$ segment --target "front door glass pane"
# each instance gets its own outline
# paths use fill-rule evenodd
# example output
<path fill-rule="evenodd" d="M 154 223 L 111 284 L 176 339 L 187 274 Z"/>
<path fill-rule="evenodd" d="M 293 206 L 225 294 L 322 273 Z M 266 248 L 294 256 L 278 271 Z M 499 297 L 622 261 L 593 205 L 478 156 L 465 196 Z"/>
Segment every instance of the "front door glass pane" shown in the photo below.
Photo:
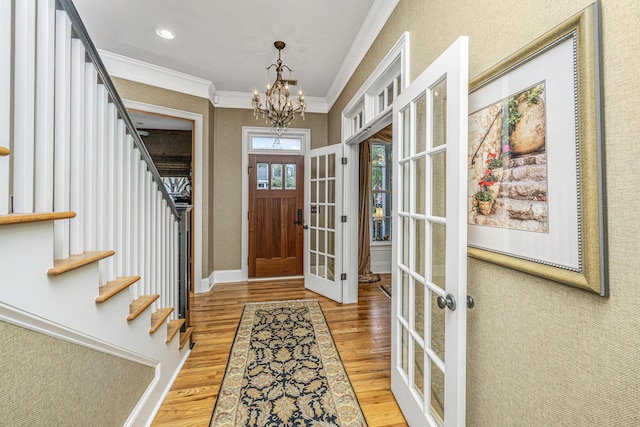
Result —
<path fill-rule="evenodd" d="M 271 189 L 282 189 L 282 171 L 283 167 L 282 164 L 277 163 L 273 163 L 272 165 L 271 163 Z"/>
<path fill-rule="evenodd" d="M 290 190 L 296 190 L 297 173 L 296 168 L 296 164 L 294 163 L 292 164 L 285 164 L 285 189 Z"/>
<path fill-rule="evenodd" d="M 268 163 L 257 163 L 257 189 L 269 189 L 269 173 L 268 169 L 269 167 Z"/>

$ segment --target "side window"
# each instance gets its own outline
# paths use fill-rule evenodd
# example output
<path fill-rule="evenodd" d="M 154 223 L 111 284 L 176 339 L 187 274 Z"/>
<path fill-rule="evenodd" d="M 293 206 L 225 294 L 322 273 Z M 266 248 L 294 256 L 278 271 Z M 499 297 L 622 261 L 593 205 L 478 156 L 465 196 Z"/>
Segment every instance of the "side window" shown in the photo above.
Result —
<path fill-rule="evenodd" d="M 372 202 L 371 235 L 372 241 L 391 241 L 392 233 L 391 227 L 392 191 L 392 147 L 390 143 L 377 142 L 373 142 L 371 149 L 371 168 Z"/>

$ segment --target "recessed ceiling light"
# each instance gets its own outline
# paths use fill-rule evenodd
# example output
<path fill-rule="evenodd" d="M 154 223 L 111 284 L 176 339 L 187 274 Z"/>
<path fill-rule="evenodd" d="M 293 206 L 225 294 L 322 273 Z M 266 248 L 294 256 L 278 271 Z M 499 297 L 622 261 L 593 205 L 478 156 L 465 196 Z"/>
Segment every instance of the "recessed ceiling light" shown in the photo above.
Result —
<path fill-rule="evenodd" d="M 157 28 L 155 31 L 156 34 L 160 37 L 166 39 L 172 39 L 175 37 L 174 33 L 167 29 L 163 28 Z"/>

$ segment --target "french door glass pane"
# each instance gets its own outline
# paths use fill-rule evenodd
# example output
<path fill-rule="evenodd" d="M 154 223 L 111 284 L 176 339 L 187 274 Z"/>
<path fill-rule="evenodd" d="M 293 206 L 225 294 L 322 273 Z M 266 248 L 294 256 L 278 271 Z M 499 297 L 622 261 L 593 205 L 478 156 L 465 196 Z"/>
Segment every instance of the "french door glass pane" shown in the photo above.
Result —
<path fill-rule="evenodd" d="M 431 336 L 430 345 L 441 361 L 444 361 L 445 353 L 444 343 L 445 331 L 445 310 L 438 308 L 437 301 L 438 294 L 430 291 L 431 298 L 430 299 L 431 321 Z"/>
<path fill-rule="evenodd" d="M 443 224 L 433 222 L 431 226 L 432 234 L 431 257 L 431 281 L 443 289 L 445 285 L 445 275 L 446 253 L 446 226 Z"/>
<path fill-rule="evenodd" d="M 426 110 L 427 106 L 426 99 L 426 95 L 422 94 L 416 101 L 415 106 L 416 115 L 415 120 L 416 131 L 415 146 L 415 153 L 417 154 L 425 151 L 426 147 L 426 141 L 427 137 L 426 128 Z"/>
<path fill-rule="evenodd" d="M 336 162 L 335 158 L 335 154 L 330 154 L 327 156 L 328 160 L 328 172 L 327 177 L 331 178 L 335 178 L 336 176 L 335 163 Z"/>
<path fill-rule="evenodd" d="M 444 218 L 446 214 L 446 187 L 445 183 L 446 163 L 446 152 L 444 151 L 431 156 L 432 165 L 431 172 L 431 186 L 432 190 L 431 194 L 432 198 L 431 203 L 431 215 Z"/>
<path fill-rule="evenodd" d="M 423 277 L 425 276 L 425 220 L 415 220 L 415 252 L 414 269 L 416 273 Z"/>
<path fill-rule="evenodd" d="M 401 336 L 402 336 L 401 351 L 402 355 L 401 368 L 405 375 L 408 375 L 409 359 L 409 334 L 406 328 L 402 327 L 402 331 Z"/>
<path fill-rule="evenodd" d="M 433 110 L 432 127 L 432 147 L 434 148 L 446 144 L 446 105 L 447 107 L 446 98 L 446 79 L 444 79 L 435 86 L 431 92 L 432 96 Z"/>
<path fill-rule="evenodd" d="M 413 384 L 416 390 L 420 396 L 424 397 L 424 365 L 425 353 L 423 349 L 416 340 L 413 340 L 414 348 L 414 367 Z"/>
<path fill-rule="evenodd" d="M 415 213 L 419 214 L 424 215 L 426 211 L 425 209 L 426 171 L 426 161 L 425 157 L 421 157 L 415 160 Z"/>
<path fill-rule="evenodd" d="M 430 363 L 431 375 L 431 396 L 430 413 L 435 420 L 440 420 L 444 421 L 444 375 L 437 366 L 437 365 L 432 362 Z"/>
<path fill-rule="evenodd" d="M 409 299 L 410 281 L 410 277 L 408 273 L 402 271 L 402 279 L 401 296 L 400 294 L 402 306 L 401 309 L 401 314 L 405 321 L 409 322 Z"/>
<path fill-rule="evenodd" d="M 425 299 L 425 288 L 424 284 L 416 280 L 414 287 L 414 304 L 415 308 L 414 315 L 414 329 L 423 340 L 425 337 L 425 330 L 424 326 L 425 314 L 425 307 L 424 303 Z"/>

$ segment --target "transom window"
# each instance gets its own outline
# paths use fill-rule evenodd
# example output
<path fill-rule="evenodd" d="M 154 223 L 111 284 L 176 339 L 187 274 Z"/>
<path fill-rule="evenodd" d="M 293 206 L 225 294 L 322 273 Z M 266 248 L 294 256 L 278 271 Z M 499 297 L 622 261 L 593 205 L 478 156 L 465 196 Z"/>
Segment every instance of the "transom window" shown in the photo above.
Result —
<path fill-rule="evenodd" d="M 372 207 L 371 230 L 371 237 L 373 242 L 391 241 L 392 233 L 391 225 L 392 193 L 392 145 L 381 141 L 373 141 L 371 145 L 371 163 Z"/>
<path fill-rule="evenodd" d="M 264 150 L 287 151 L 302 151 L 302 137 L 284 137 L 270 136 L 268 137 L 251 135 L 251 150 Z"/>

